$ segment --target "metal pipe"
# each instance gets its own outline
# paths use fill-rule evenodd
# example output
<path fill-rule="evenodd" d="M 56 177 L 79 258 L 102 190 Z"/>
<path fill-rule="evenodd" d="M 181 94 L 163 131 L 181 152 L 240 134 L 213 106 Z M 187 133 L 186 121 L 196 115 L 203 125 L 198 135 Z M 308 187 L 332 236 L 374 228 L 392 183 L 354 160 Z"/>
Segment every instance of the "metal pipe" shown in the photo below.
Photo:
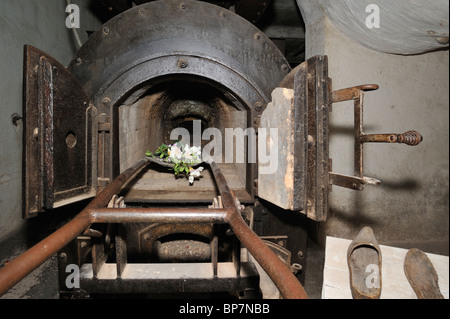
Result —
<path fill-rule="evenodd" d="M 279 290 L 283 298 L 288 299 L 307 299 L 309 298 L 304 288 L 288 267 L 253 231 L 245 222 L 242 217 L 237 206 L 236 200 L 232 194 L 226 180 L 219 167 L 215 162 L 210 163 L 216 182 L 218 188 L 221 195 L 224 208 L 229 209 L 228 221 L 234 233 L 269 276 L 272 280 Z"/>
<path fill-rule="evenodd" d="M 100 209 L 93 209 L 89 211 L 92 223 L 176 223 L 202 223 L 221 224 L 226 223 L 228 211 L 224 209 L 197 209 L 143 208 L 127 208 L 113 209 L 104 208 Z"/>
<path fill-rule="evenodd" d="M 118 193 L 121 189 L 137 172 L 148 164 L 147 159 L 142 159 L 132 167 L 124 172 L 97 196 L 92 201 L 86 208 L 67 224 L 40 242 L 0 269 L 0 297 L 21 280 L 73 240 L 88 227 L 92 223 L 89 212 L 90 210 L 105 207 L 113 196 Z"/>

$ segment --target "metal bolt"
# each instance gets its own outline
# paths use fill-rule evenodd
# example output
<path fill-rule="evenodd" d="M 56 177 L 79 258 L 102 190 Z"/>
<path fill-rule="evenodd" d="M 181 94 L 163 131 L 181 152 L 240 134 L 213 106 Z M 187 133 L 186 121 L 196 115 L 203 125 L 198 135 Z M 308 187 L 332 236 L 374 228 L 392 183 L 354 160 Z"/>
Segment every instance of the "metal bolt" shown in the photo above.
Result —
<path fill-rule="evenodd" d="M 256 40 L 260 40 L 261 39 L 261 35 L 258 33 L 257 32 L 254 36 L 255 41 Z"/>
<path fill-rule="evenodd" d="M 260 102 L 256 102 L 254 106 L 256 111 L 259 112 L 262 110 L 263 106 L 264 105 Z"/>
<path fill-rule="evenodd" d="M 77 58 L 76 61 L 77 64 L 81 64 L 82 63 L 82 59 L 81 58 Z"/>
<path fill-rule="evenodd" d="M 108 98 L 107 97 L 103 98 L 102 102 L 104 106 L 108 106 L 111 102 L 112 101 Z"/>
<path fill-rule="evenodd" d="M 188 62 L 184 59 L 182 59 L 178 60 L 178 64 L 177 62 L 179 68 L 186 68 L 188 66 Z"/>
<path fill-rule="evenodd" d="M 313 136 L 309 135 L 308 136 L 308 140 L 307 138 L 308 144 L 309 148 L 310 147 L 314 145 L 315 141 Z"/>
<path fill-rule="evenodd" d="M 280 240 L 280 242 L 279 240 L 277 244 L 282 247 L 284 247 L 284 242 Z"/>
<path fill-rule="evenodd" d="M 181 3 L 180 5 L 180 9 L 185 10 L 187 7 L 185 3 Z"/>
<path fill-rule="evenodd" d="M 103 33 L 105 34 L 109 34 L 110 30 L 108 27 L 104 27 L 103 29 Z"/>
<path fill-rule="evenodd" d="M 302 270 L 302 265 L 298 264 L 299 263 L 295 263 L 291 265 L 291 268 L 294 274 L 296 274 L 300 271 Z"/>
<path fill-rule="evenodd" d="M 282 70 L 284 71 L 288 71 L 289 70 L 289 66 L 287 64 L 283 64 L 281 67 Z"/>
<path fill-rule="evenodd" d="M 67 258 L 67 254 L 66 253 L 62 253 L 58 256 L 62 259 L 66 259 Z"/>
<path fill-rule="evenodd" d="M 259 127 L 261 122 L 261 116 L 257 116 L 259 117 L 254 118 L 254 125 L 257 127 Z"/>
<path fill-rule="evenodd" d="M 223 18 L 227 17 L 226 16 L 225 12 L 221 11 L 220 13 L 220 17 Z"/>
<path fill-rule="evenodd" d="M 303 257 L 304 255 L 303 251 L 298 251 L 297 255 L 299 256 L 297 257 Z"/>
<path fill-rule="evenodd" d="M 142 15 L 146 14 L 145 13 L 145 9 L 141 8 L 140 10 L 139 8 L 139 13 Z"/>

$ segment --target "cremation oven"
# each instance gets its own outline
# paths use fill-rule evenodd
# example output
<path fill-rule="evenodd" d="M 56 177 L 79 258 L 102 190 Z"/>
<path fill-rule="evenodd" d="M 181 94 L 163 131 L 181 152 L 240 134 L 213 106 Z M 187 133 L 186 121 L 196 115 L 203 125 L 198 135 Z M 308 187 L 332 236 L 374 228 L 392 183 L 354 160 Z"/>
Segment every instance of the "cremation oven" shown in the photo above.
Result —
<path fill-rule="evenodd" d="M 397 142 L 415 145 L 422 140 L 417 131 L 400 134 L 364 134 L 362 123 L 363 96 L 366 91 L 378 89 L 377 85 L 364 85 L 332 92 L 326 56 L 313 57 L 292 70 L 285 57 L 271 40 L 247 20 L 224 8 L 200 1 L 165 0 L 147 3 L 128 10 L 110 20 L 89 38 L 66 68 L 47 54 L 31 46 L 25 46 L 24 79 L 24 217 L 28 218 L 84 200 L 90 203 L 68 223 L 2 270 L 1 292 L 7 289 L 55 253 L 58 257 L 61 297 L 93 298 L 100 296 L 207 296 L 245 298 L 308 298 L 301 283 L 304 279 L 308 228 L 316 222 L 326 221 L 328 208 L 328 193 L 332 185 L 362 190 L 366 184 L 378 184 L 378 180 L 363 176 L 363 142 Z M 189 137 L 188 143 L 205 148 L 213 140 L 216 144 L 214 161 L 207 163 L 201 178 L 191 185 L 183 178 L 176 178 L 171 170 L 146 159 L 145 152 L 173 142 L 172 132 L 180 127 Z M 332 104 L 351 99 L 355 102 L 355 177 L 332 173 L 328 150 L 328 117 Z M 275 154 L 276 168 L 263 174 L 268 153 Z M 79 268 L 79 285 L 68 280 L 68 269 Z"/>

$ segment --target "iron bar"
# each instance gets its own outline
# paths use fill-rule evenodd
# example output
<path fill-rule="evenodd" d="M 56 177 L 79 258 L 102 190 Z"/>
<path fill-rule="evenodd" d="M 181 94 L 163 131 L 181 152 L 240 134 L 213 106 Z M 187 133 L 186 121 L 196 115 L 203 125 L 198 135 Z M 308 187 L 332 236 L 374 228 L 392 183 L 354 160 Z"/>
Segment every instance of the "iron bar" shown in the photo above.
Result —
<path fill-rule="evenodd" d="M 351 100 L 359 99 L 361 91 L 365 91 L 378 90 L 379 86 L 375 84 L 364 84 L 366 85 L 354 86 L 356 87 L 347 88 L 331 92 L 332 99 L 332 103 L 336 103 Z"/>
<path fill-rule="evenodd" d="M 113 208 L 90 209 L 89 211 L 92 223 L 176 223 L 209 223 L 213 224 L 226 223 L 228 210 L 223 209 L 188 209 L 158 208 L 121 208 L 117 209 Z"/>
<path fill-rule="evenodd" d="M 93 223 L 148 222 L 162 221 L 167 222 L 179 222 L 183 221 L 217 223 L 228 223 L 237 237 L 248 250 L 266 272 L 275 284 L 284 298 L 289 299 L 307 299 L 308 295 L 301 284 L 292 272 L 252 230 L 245 222 L 240 213 L 237 201 L 219 167 L 216 163 L 210 163 L 225 209 L 182 209 L 178 210 L 162 209 L 104 209 L 113 196 L 119 192 L 124 185 L 128 183 L 137 172 L 148 164 L 147 160 L 143 159 L 119 176 L 92 201 L 86 208 L 67 224 L 15 259 L 10 263 L 0 269 L 0 296 L 3 294 L 65 246 L 73 240 Z"/>
<path fill-rule="evenodd" d="M 362 190 L 364 189 L 364 185 L 371 185 L 375 186 L 380 184 L 381 182 L 379 180 L 372 178 L 368 177 L 364 177 L 360 178 L 361 177 L 349 176 L 340 174 L 336 174 L 331 172 L 329 173 L 330 183 L 334 185 L 352 189 L 357 190 Z"/>
<path fill-rule="evenodd" d="M 354 146 L 354 175 L 360 178 L 364 177 L 363 168 L 364 164 L 363 157 L 364 146 L 361 141 L 361 137 L 364 133 L 363 129 L 364 117 L 364 113 L 363 115 L 364 110 L 363 106 L 364 92 L 363 90 L 358 90 L 359 97 L 354 98 L 354 137 L 355 141 Z"/>
<path fill-rule="evenodd" d="M 219 191 L 223 202 L 224 208 L 229 209 L 228 221 L 234 233 L 269 276 L 279 290 L 283 298 L 288 299 L 308 299 L 308 295 L 301 284 L 284 262 L 261 240 L 245 222 L 241 215 L 236 201 L 228 185 L 226 180 L 219 167 L 216 163 L 212 162 L 210 165 Z"/>
<path fill-rule="evenodd" d="M 147 159 L 143 159 L 120 175 L 106 188 L 97 196 L 93 200 L 86 208 L 67 224 L 40 242 L 0 269 L 0 296 L 1 296 L 30 273 L 50 258 L 73 240 L 87 228 L 89 227 L 92 222 L 89 214 L 89 210 L 105 207 L 113 196 L 118 193 L 121 189 L 137 172 L 148 164 Z"/>

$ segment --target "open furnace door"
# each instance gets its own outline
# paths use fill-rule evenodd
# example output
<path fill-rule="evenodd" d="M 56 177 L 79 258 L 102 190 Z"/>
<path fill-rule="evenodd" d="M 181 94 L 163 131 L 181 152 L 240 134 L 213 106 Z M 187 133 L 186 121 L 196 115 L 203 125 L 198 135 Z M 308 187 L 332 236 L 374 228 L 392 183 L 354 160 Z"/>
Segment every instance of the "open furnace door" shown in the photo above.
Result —
<path fill-rule="evenodd" d="M 314 56 L 292 71 L 294 75 L 294 84 L 290 84 L 292 78 L 290 74 L 282 84 L 293 88 L 277 88 L 272 95 L 272 101 L 262 115 L 259 127 L 270 133 L 266 141 L 259 141 L 259 146 L 265 146 L 266 153 L 272 154 L 278 168 L 266 174 L 266 156 L 259 156 L 258 196 L 284 209 L 299 212 L 316 221 L 326 221 L 328 212 L 328 195 L 332 185 L 360 191 L 367 185 L 378 185 L 382 183 L 377 179 L 365 176 L 363 170 L 363 147 L 365 143 L 400 143 L 415 147 L 424 140 L 421 134 L 413 130 L 401 134 L 393 133 L 385 133 L 365 134 L 363 124 L 363 104 L 365 92 L 378 90 L 379 86 L 375 84 L 366 84 L 332 91 L 332 82 L 328 75 L 328 56 Z M 332 173 L 332 162 L 329 156 L 329 114 L 332 110 L 332 104 L 352 100 L 354 104 L 354 176 Z"/>
<path fill-rule="evenodd" d="M 299 212 L 316 221 L 323 221 L 327 219 L 329 182 L 329 159 L 328 118 L 330 103 L 330 97 L 331 81 L 328 77 L 328 60 L 326 56 L 316 56 L 303 63 L 295 69 L 294 89 L 284 88 L 278 88 L 273 91 L 272 100 L 262 115 L 260 123 L 260 129 L 267 129 L 266 153 L 273 155 L 278 168 L 267 174 L 265 168 L 268 164 L 263 162 L 264 157 L 259 156 L 258 196 L 284 209 Z"/>
<path fill-rule="evenodd" d="M 96 196 L 96 162 L 95 158 L 96 142 L 96 110 L 81 86 L 68 70 L 51 56 L 27 44 L 24 50 L 24 106 L 23 114 L 24 118 L 23 165 L 23 218 L 35 217 L 39 213 Z"/>

